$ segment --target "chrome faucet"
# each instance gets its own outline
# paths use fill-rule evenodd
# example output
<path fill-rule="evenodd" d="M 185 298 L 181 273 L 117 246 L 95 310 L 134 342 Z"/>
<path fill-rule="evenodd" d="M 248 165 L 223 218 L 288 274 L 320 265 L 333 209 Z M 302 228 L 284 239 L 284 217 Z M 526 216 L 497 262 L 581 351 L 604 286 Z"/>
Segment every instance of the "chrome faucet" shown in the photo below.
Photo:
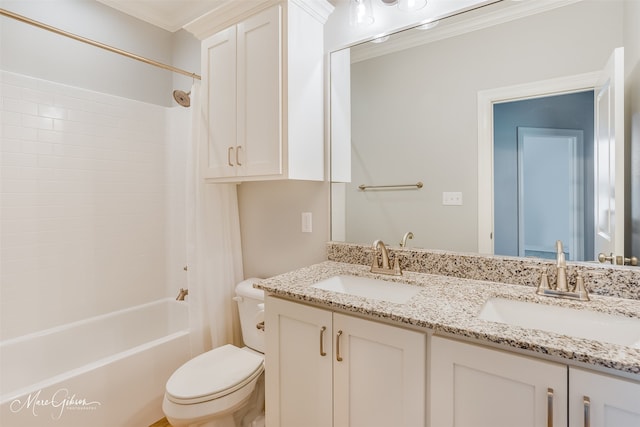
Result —
<path fill-rule="evenodd" d="M 396 253 L 394 260 L 394 264 L 393 268 L 390 267 L 388 250 L 382 240 L 376 240 L 373 244 L 374 253 L 371 268 L 371 272 L 376 273 L 395 275 L 403 275 L 399 264 L 399 254 Z M 382 265 L 381 266 L 378 257 L 378 252 L 380 249 Z"/>
<path fill-rule="evenodd" d="M 555 286 L 552 287 L 549 283 L 547 274 L 544 270 L 536 291 L 537 295 L 542 295 L 561 298 L 575 299 L 583 301 L 589 301 L 590 299 L 582 275 L 578 272 L 576 279 L 576 284 L 569 289 L 566 270 L 566 261 L 562 243 L 559 239 L 556 243 L 556 275 L 557 277 Z"/>
<path fill-rule="evenodd" d="M 176 300 L 180 301 L 184 301 L 185 298 L 188 294 L 188 289 L 184 288 L 181 288 L 180 287 L 178 297 L 177 295 Z"/>
<path fill-rule="evenodd" d="M 404 235 L 401 242 L 400 243 L 400 247 L 406 247 L 407 241 L 407 239 L 413 239 L 414 236 L 412 232 L 408 232 L 404 234 Z"/>

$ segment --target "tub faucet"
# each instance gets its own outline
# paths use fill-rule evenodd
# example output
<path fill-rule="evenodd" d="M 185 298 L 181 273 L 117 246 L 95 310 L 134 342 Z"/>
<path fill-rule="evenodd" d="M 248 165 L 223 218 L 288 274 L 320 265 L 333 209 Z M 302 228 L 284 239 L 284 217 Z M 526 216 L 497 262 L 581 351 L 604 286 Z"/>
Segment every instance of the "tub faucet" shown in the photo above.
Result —
<path fill-rule="evenodd" d="M 375 273 L 379 273 L 393 275 L 403 275 L 399 265 L 399 254 L 396 253 L 394 260 L 394 264 L 393 268 L 390 267 L 388 250 L 382 240 L 376 240 L 373 244 L 374 251 L 372 264 L 371 268 L 371 272 Z M 381 258 L 382 264 L 381 266 L 378 257 L 378 249 L 381 253 Z"/>
<path fill-rule="evenodd" d="M 178 295 L 176 298 L 176 300 L 180 301 L 184 301 L 185 298 L 188 294 L 188 289 L 184 288 L 180 288 L 179 291 Z"/>

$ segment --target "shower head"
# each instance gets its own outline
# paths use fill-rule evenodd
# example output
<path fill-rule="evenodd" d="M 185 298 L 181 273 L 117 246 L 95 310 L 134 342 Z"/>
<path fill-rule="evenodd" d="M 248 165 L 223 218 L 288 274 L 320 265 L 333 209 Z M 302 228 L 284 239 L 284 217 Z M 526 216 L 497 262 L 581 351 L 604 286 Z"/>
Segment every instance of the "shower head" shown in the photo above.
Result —
<path fill-rule="evenodd" d="M 190 90 L 189 92 L 185 92 L 181 90 L 174 90 L 173 92 L 173 96 L 176 102 L 180 105 L 184 107 L 190 107 Z"/>

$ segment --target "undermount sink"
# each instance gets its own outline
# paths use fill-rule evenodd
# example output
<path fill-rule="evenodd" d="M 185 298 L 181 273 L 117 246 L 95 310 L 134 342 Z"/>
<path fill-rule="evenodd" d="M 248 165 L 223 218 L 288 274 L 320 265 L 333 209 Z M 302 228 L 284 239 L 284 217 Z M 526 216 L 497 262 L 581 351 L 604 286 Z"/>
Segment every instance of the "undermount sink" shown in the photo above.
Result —
<path fill-rule="evenodd" d="M 569 336 L 617 344 L 640 349 L 640 319 L 586 310 L 499 298 L 492 298 L 487 300 L 478 317 L 483 320 L 557 333 Z"/>
<path fill-rule="evenodd" d="M 353 295 L 378 300 L 401 304 L 405 303 L 420 292 L 421 288 L 416 286 L 370 278 L 355 276 L 342 275 L 338 276 L 334 276 L 316 283 L 312 287 L 329 291 Z"/>

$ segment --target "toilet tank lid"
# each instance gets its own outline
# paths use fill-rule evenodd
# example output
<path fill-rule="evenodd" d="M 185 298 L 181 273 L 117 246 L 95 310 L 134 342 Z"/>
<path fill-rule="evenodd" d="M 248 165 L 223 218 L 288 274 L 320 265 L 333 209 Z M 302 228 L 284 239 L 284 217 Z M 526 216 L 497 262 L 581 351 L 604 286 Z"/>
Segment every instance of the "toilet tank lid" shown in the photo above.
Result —
<path fill-rule="evenodd" d="M 236 294 L 243 297 L 250 298 L 258 300 L 264 300 L 264 291 L 257 289 L 253 288 L 253 284 L 258 282 L 263 279 L 257 278 L 248 278 L 239 283 L 236 287 Z"/>

